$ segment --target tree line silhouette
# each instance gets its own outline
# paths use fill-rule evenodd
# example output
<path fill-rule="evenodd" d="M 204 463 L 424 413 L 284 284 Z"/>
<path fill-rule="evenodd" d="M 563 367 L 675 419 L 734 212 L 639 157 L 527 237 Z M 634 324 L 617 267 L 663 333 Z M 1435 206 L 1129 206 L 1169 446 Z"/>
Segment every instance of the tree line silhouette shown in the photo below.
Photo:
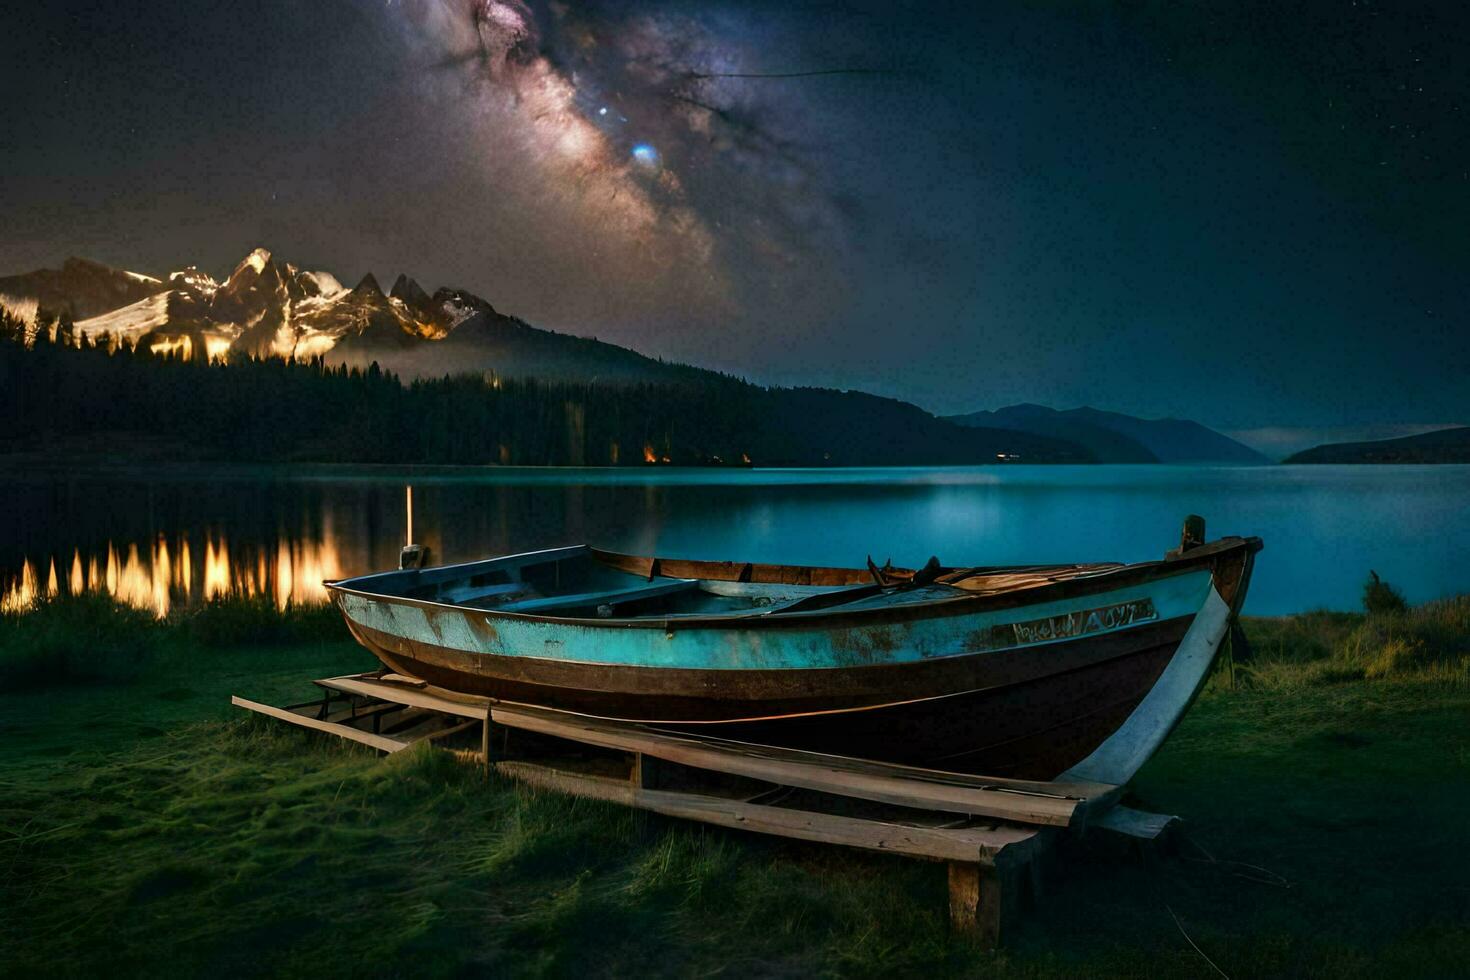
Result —
<path fill-rule="evenodd" d="M 1004 430 L 968 429 L 943 422 L 911 404 L 861 393 L 811 388 L 774 388 L 714 374 L 673 382 L 550 381 L 488 373 L 413 380 L 406 384 L 374 363 L 365 369 L 329 364 L 323 358 L 301 361 L 233 356 L 219 361 L 158 355 L 124 340 L 80 338 L 68 320 L 27 322 L 0 309 L 0 408 L 7 423 L 0 431 L 0 450 L 125 455 L 146 444 L 150 455 L 199 460 L 571 466 L 684 465 L 836 466 L 991 462 L 1002 452 L 1033 461 L 1086 461 L 1077 446 Z"/>

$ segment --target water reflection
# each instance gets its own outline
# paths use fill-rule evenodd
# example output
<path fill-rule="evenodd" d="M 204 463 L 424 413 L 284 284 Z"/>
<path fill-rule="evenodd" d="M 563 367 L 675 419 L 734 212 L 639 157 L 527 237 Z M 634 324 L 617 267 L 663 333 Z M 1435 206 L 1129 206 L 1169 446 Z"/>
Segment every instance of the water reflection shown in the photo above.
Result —
<path fill-rule="evenodd" d="M 165 617 L 175 606 L 232 595 L 269 597 L 278 608 L 323 602 L 328 597 L 322 582 L 344 576 L 336 542 L 329 531 L 316 540 L 282 537 L 272 542 L 238 542 L 233 551 L 225 534 L 204 534 L 201 542 L 184 533 L 171 538 L 161 534 L 151 542 L 108 543 L 100 552 L 87 554 L 74 547 L 68 567 L 64 554 L 24 559 L 20 571 L 0 592 L 0 611 L 20 611 L 39 598 L 91 592 L 105 593 L 126 604 Z M 202 561 L 195 562 L 194 554 L 202 552 Z M 68 571 L 59 575 L 58 564 Z"/>
<path fill-rule="evenodd" d="M 1265 540 L 1246 609 L 1265 616 L 1318 607 L 1356 609 L 1367 569 L 1374 569 L 1417 602 L 1470 589 L 1464 555 L 1470 548 L 1470 467 L 1186 467 L 1182 466 L 1008 467 L 813 471 L 636 469 L 395 469 L 368 467 L 266 469 L 198 466 L 130 471 L 36 473 L 0 472 L 6 519 L 0 522 L 0 601 L 10 608 L 49 593 L 101 591 L 162 615 L 185 604 L 235 592 L 265 597 L 279 605 L 323 600 L 322 579 L 392 568 L 409 533 L 436 564 L 584 542 L 629 553 L 861 567 L 866 556 L 919 566 L 932 554 L 954 565 L 1155 560 L 1177 541 L 1182 516 L 1205 514 L 1211 535 L 1258 534 Z"/>

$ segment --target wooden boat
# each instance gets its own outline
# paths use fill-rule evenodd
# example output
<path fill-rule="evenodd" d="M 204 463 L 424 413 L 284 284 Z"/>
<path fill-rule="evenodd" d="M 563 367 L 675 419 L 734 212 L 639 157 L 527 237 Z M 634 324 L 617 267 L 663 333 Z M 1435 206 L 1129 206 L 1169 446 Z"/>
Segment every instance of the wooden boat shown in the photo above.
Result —
<path fill-rule="evenodd" d="M 439 567 L 402 569 L 327 583 L 354 636 L 391 670 L 452 691 L 712 736 L 952 771 L 1037 779 L 1061 778 L 1126 783 L 1175 726 L 1202 685 L 1245 596 L 1259 539 L 1230 537 L 1203 544 L 1203 521 L 1163 560 L 1142 563 L 950 568 L 933 561 L 923 569 L 814 567 L 631 556 L 577 546 Z"/>

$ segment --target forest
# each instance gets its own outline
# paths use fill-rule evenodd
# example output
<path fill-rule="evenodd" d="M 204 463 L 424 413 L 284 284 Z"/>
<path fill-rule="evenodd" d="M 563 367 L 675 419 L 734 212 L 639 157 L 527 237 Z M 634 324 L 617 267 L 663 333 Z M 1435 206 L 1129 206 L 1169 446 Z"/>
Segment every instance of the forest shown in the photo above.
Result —
<path fill-rule="evenodd" d="M 0 452 L 106 456 L 112 451 L 172 460 L 600 466 L 652 465 L 809 466 L 968 464 L 1014 458 L 1030 462 L 1088 462 L 1088 451 L 1071 443 L 1007 430 L 965 428 L 936 418 L 912 404 L 866 394 L 827 389 L 766 387 L 713 373 L 673 382 L 565 382 L 482 374 L 402 381 L 374 363 L 365 368 L 330 365 L 322 358 L 305 361 L 232 357 L 224 362 L 168 357 L 119 343 L 79 338 L 66 320 L 30 323 L 0 310 L 0 407 L 9 423 L 0 434 Z"/>

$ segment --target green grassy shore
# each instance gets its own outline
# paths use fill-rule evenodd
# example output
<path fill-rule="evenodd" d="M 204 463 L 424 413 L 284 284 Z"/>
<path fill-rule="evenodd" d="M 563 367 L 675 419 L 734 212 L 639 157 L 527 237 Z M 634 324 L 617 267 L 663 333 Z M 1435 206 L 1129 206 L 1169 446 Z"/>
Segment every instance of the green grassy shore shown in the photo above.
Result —
<path fill-rule="evenodd" d="M 369 751 L 231 710 L 231 692 L 269 701 L 307 695 L 307 678 L 373 666 L 328 610 L 277 611 L 245 600 L 219 603 L 160 622 L 88 597 L 0 616 L 0 975 L 579 975 L 958 974 L 988 976 L 1212 976 L 1260 976 L 1464 976 L 1470 964 L 1470 597 L 1369 615 L 1321 613 L 1245 623 L 1255 658 L 1220 670 L 1176 734 L 1137 778 L 1134 805 L 1186 817 L 1182 856 L 1148 865 L 1135 856 L 1079 851 L 1053 879 L 1041 907 L 1024 915 L 999 954 L 984 954 L 947 933 L 944 874 L 937 865 L 701 827 L 521 788 L 430 750 L 381 759 Z"/>

